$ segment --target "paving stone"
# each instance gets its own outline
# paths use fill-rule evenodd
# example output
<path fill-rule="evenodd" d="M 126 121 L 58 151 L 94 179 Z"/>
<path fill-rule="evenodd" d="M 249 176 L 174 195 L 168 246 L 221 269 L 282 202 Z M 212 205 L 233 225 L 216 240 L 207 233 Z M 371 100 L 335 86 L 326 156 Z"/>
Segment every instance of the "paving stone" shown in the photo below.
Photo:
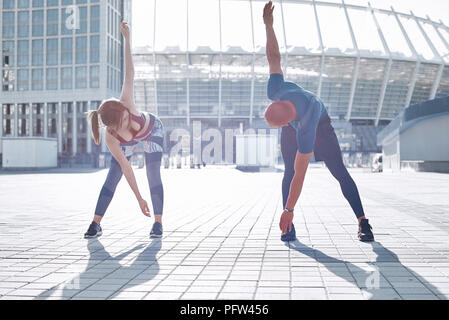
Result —
<path fill-rule="evenodd" d="M 144 296 L 143 300 L 178 300 L 182 293 L 178 292 L 151 292 Z"/>
<path fill-rule="evenodd" d="M 223 300 L 249 300 L 253 299 L 253 294 L 251 293 L 241 293 L 243 292 L 237 293 L 238 292 L 232 293 L 223 292 L 219 294 L 218 299 Z"/>
<path fill-rule="evenodd" d="M 264 293 L 256 292 L 255 299 L 258 300 L 289 300 L 290 298 L 288 293 Z"/>
<path fill-rule="evenodd" d="M 428 294 L 417 294 L 415 295 L 401 294 L 402 299 L 405 300 L 438 300 L 439 298 L 437 296 Z"/>
<path fill-rule="evenodd" d="M 291 294 L 291 298 L 294 300 L 326 300 L 327 298 L 326 290 L 323 288 L 292 288 Z"/>
<path fill-rule="evenodd" d="M 217 295 L 217 293 L 213 292 L 191 292 L 189 291 L 182 295 L 180 299 L 183 300 L 214 300 Z"/>
<path fill-rule="evenodd" d="M 114 291 L 112 290 L 104 291 L 84 290 L 86 291 L 83 291 L 74 296 L 73 299 L 86 299 L 90 298 L 95 299 L 105 299 L 114 294 Z"/>
<path fill-rule="evenodd" d="M 298 241 L 281 243 L 278 225 L 281 209 L 280 184 L 282 172 L 253 174 L 249 175 L 231 168 L 209 166 L 201 170 L 163 170 L 164 187 L 167 191 L 164 218 L 164 238 L 151 241 L 147 235 L 153 221 L 140 214 L 134 195 L 125 182 L 120 183 L 102 225 L 104 233 L 101 238 L 87 241 L 81 238 L 87 227 L 108 170 L 83 171 L 71 169 L 13 174 L 0 172 L 0 184 L 11 186 L 6 192 L 0 192 L 2 222 L 0 226 L 0 299 L 118 299 L 338 299 L 449 299 L 449 199 L 443 190 L 449 190 L 449 175 L 425 173 L 372 174 L 361 169 L 348 169 L 358 186 L 366 213 L 377 237 L 375 243 L 360 243 L 357 239 L 357 225 L 354 215 L 333 178 L 325 168 L 311 166 L 295 217 Z M 148 186 L 144 170 L 134 170 L 139 185 Z M 55 214 L 66 223 L 62 225 L 53 223 Z M 197 189 L 186 190 L 193 180 Z M 24 194 L 32 195 L 24 202 L 20 196 Z M 212 189 L 209 181 L 220 181 Z M 76 203 L 68 211 L 66 203 Z M 65 193 L 60 192 L 60 185 L 65 185 Z M 437 191 L 434 187 L 436 179 L 440 187 Z M 46 201 L 42 202 L 44 191 Z"/>
<path fill-rule="evenodd" d="M 118 300 L 138 300 L 143 299 L 143 297 L 148 293 L 144 292 L 128 291 L 127 291 L 123 291 L 112 295 L 113 296 L 107 299 Z"/>
<path fill-rule="evenodd" d="M 336 293 L 331 293 L 330 292 L 329 297 L 331 300 L 364 300 L 364 296 L 361 294 L 350 294 L 342 293 L 344 294 Z"/>

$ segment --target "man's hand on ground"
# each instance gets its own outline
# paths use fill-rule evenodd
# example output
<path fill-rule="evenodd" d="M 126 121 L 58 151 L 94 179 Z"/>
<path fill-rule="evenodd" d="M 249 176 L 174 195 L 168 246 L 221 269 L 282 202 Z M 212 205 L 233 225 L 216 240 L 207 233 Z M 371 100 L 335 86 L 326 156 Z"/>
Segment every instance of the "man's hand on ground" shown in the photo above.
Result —
<path fill-rule="evenodd" d="M 292 223 L 294 214 L 290 212 L 286 211 L 284 211 L 281 217 L 279 225 L 283 235 L 287 233 L 287 231 L 291 231 L 292 229 Z"/>
<path fill-rule="evenodd" d="M 273 24 L 273 14 L 274 6 L 272 5 L 272 1 L 269 1 L 265 6 L 264 8 L 263 17 L 265 25 L 270 26 L 274 25 Z"/>

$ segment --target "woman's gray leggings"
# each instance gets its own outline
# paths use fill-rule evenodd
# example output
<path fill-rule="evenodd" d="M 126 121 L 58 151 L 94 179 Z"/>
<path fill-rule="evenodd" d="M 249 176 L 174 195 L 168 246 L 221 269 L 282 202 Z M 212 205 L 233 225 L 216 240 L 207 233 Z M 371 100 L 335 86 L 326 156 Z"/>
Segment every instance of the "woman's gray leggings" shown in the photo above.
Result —
<path fill-rule="evenodd" d="M 163 198 L 164 194 L 160 171 L 162 153 L 155 152 L 153 153 L 145 153 L 145 161 L 146 171 L 150 189 L 153 208 L 153 213 L 156 215 L 163 215 Z M 104 216 L 105 213 L 112 199 L 118 184 L 123 174 L 120 166 L 116 159 L 112 157 L 109 171 L 105 182 L 101 190 L 95 211 L 95 215 Z M 129 162 L 130 157 L 127 158 Z"/>

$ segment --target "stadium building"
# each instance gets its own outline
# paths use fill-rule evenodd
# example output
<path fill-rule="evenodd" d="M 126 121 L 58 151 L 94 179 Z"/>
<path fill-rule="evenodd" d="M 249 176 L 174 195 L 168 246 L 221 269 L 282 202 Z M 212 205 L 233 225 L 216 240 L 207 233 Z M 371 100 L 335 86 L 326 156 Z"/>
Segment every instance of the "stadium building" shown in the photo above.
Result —
<path fill-rule="evenodd" d="M 440 21 L 434 21 L 427 17 L 419 17 L 413 13 L 405 13 L 346 4 L 342 1 L 325 2 L 317 1 L 284 0 L 275 2 L 275 29 L 283 59 L 283 67 L 287 80 L 294 82 L 319 95 L 325 103 L 332 118 L 343 150 L 350 152 L 376 152 L 380 150 L 376 143 L 376 134 L 407 106 L 449 94 L 449 29 Z M 177 14 L 173 16 L 172 7 L 173 1 L 154 1 L 150 4 L 148 35 L 149 46 L 134 49 L 137 76 L 136 91 L 136 104 L 159 115 L 169 130 L 182 126 L 189 128 L 196 119 L 209 126 L 222 128 L 239 127 L 242 123 L 245 128 L 267 128 L 262 115 L 269 102 L 266 95 L 268 68 L 265 53 L 266 35 L 261 15 L 265 1 L 249 0 L 193 0 L 177 2 Z"/>

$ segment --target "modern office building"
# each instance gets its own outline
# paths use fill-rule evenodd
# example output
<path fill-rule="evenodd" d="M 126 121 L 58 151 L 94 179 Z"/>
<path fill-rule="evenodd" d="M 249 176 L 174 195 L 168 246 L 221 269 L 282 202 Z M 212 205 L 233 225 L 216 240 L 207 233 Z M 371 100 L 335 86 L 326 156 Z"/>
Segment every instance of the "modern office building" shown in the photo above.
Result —
<path fill-rule="evenodd" d="M 120 22 L 124 19 L 130 19 L 130 4 L 120 0 L 3 0 L 1 4 L 0 42 L 2 82 L 0 96 L 0 149 L 2 138 L 18 138 L 37 137 L 58 139 L 58 156 L 62 162 L 73 161 L 80 163 L 89 163 L 95 158 L 91 155 L 100 151 L 94 144 L 87 127 L 86 112 L 91 109 L 96 109 L 102 100 L 120 94 L 123 75 L 123 46 L 120 31 Z"/>
<path fill-rule="evenodd" d="M 407 106 L 449 94 L 449 28 L 440 21 L 435 21 L 418 13 L 401 13 L 394 10 L 380 10 L 365 6 L 349 5 L 343 1 L 275 0 L 275 29 L 281 52 L 286 80 L 294 82 L 319 95 L 326 105 L 340 134 L 341 141 L 348 141 L 347 150 L 376 151 L 376 133 Z M 263 113 L 269 102 L 266 95 L 268 68 L 265 52 L 266 37 L 262 17 L 265 0 L 199 0 L 177 1 L 176 13 L 172 11 L 173 1 L 148 0 L 148 36 L 150 46 L 134 49 L 137 68 L 136 103 L 161 116 L 167 128 L 191 125 L 192 121 L 199 120 L 212 126 L 229 127 L 264 127 Z"/>

